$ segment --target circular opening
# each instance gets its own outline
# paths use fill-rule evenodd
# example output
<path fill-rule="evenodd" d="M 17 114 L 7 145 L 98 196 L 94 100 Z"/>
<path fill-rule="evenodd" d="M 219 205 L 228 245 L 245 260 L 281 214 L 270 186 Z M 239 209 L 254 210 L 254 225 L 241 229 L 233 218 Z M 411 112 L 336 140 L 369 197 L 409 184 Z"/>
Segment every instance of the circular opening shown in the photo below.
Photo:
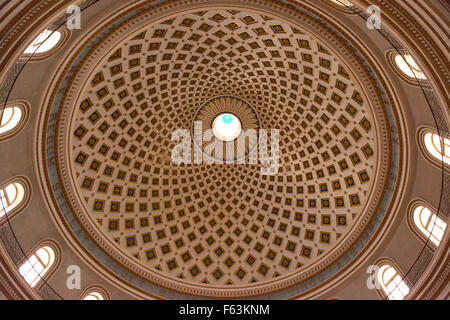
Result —
<path fill-rule="evenodd" d="M 214 135 L 219 139 L 223 141 L 232 141 L 236 139 L 240 135 L 242 128 L 240 120 L 236 116 L 228 113 L 224 113 L 219 115 L 214 119 L 212 127 Z"/>

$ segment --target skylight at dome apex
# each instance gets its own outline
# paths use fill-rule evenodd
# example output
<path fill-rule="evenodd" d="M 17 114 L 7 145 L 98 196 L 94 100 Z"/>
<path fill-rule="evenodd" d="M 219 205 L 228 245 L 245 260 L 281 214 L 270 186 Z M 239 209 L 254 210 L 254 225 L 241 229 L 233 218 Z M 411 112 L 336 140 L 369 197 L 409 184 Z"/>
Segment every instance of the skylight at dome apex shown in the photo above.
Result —
<path fill-rule="evenodd" d="M 450 117 L 447 79 L 449 74 L 447 35 L 450 8 L 444 0 L 414 1 L 322 0 L 160 0 L 69 1 L 25 0 L 0 3 L 0 234 L 0 299 L 53 300 L 169 300 L 234 299 L 288 300 L 407 300 L 448 299 L 450 190 Z M 167 318 L 178 310 L 167 309 Z"/>

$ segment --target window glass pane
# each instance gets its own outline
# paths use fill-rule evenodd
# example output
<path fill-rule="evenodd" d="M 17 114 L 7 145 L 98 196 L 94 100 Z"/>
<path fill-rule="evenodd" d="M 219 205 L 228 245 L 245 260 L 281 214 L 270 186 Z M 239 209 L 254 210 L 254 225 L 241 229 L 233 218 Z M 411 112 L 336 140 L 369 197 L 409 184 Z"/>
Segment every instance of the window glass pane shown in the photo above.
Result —
<path fill-rule="evenodd" d="M 49 259 L 49 254 L 46 249 L 42 248 L 37 251 L 37 254 L 40 259 L 44 265 L 48 265 L 50 258 Z"/>
<path fill-rule="evenodd" d="M 33 266 L 31 262 L 27 261 L 19 268 L 19 272 L 23 275 L 27 274 L 32 268 Z"/>
<path fill-rule="evenodd" d="M 5 107 L 7 108 L 4 108 L 3 113 L 1 115 L 1 119 L 0 126 L 3 126 L 12 118 L 13 114 L 13 108 L 9 107 Z"/>
<path fill-rule="evenodd" d="M 390 267 L 384 272 L 383 279 L 383 283 L 386 284 L 390 283 L 396 274 L 396 271 L 391 267 Z"/>
<path fill-rule="evenodd" d="M 38 273 L 39 274 L 44 270 L 44 266 L 40 263 L 36 263 L 38 264 L 34 265 L 34 271 Z"/>
<path fill-rule="evenodd" d="M 17 193 L 17 189 L 15 185 L 13 184 L 9 184 L 5 189 L 8 201 L 10 203 L 14 202 L 15 198 L 16 200 Z"/>
<path fill-rule="evenodd" d="M 36 283 L 39 276 L 37 272 L 36 271 L 32 269 L 25 275 L 24 276 L 24 277 L 28 284 L 30 284 L 33 288 Z"/>
<path fill-rule="evenodd" d="M 1 194 L 0 195 L 0 217 L 4 216 L 7 211 L 8 204 L 6 200 L 6 198 L 3 193 Z"/>
<path fill-rule="evenodd" d="M 22 117 L 22 110 L 18 107 L 6 107 L 3 111 L 3 112 L 2 116 L 0 113 L 1 118 L 0 127 L 0 134 L 5 133 L 15 128 L 19 123 Z"/>
<path fill-rule="evenodd" d="M 38 263 L 38 260 L 36 256 L 34 255 L 33 255 L 28 259 L 28 263 L 29 261 L 31 265 L 34 265 Z"/>
<path fill-rule="evenodd" d="M 412 57 L 412 56 L 408 55 L 404 55 L 404 56 L 397 54 L 395 57 L 395 62 L 402 72 L 406 75 L 411 78 L 418 78 L 416 79 L 426 80 L 426 77 Z"/>
<path fill-rule="evenodd" d="M 394 292 L 393 290 L 389 296 L 390 299 L 393 300 L 403 300 L 404 297 L 402 293 L 398 290 L 394 290 Z"/>
<path fill-rule="evenodd" d="M 447 224 L 443 220 L 438 217 L 427 208 L 422 206 L 420 206 L 415 209 L 413 214 L 414 218 L 414 222 L 420 231 L 436 245 L 439 246 L 441 240 L 444 234 Z"/>
<path fill-rule="evenodd" d="M 439 245 L 442 238 L 444 234 L 444 232 L 446 228 L 446 223 L 441 219 L 434 214 L 433 213 L 433 217 L 431 220 L 430 226 L 432 226 L 431 231 L 434 241 L 436 245 Z"/>
<path fill-rule="evenodd" d="M 3 188 L 0 188 L 0 217 L 4 215 L 19 205 L 23 199 L 24 195 L 24 189 L 22 185 L 18 183 L 13 183 L 15 184 L 10 184 Z"/>
<path fill-rule="evenodd" d="M 380 267 L 379 271 L 379 278 L 381 281 L 380 283 L 383 290 L 390 300 L 402 300 L 409 292 L 409 288 L 406 284 L 402 279 L 398 272 L 391 266 L 386 264 Z"/>
<path fill-rule="evenodd" d="M 61 38 L 61 33 L 58 31 L 53 32 L 49 30 L 45 30 L 39 35 L 25 51 L 24 53 L 28 54 L 39 53 L 44 53 L 50 50 L 55 46 L 57 45 Z"/>
<path fill-rule="evenodd" d="M 443 162 L 448 165 L 450 165 L 450 140 L 442 137 L 442 142 L 440 136 L 436 134 L 432 133 L 427 133 L 424 137 L 425 146 L 430 154 L 438 160 Z M 441 146 L 443 142 L 444 146 Z M 444 150 L 444 153 L 441 151 Z"/>
<path fill-rule="evenodd" d="M 400 281 L 399 288 L 403 295 L 404 296 L 406 296 L 409 292 L 409 288 L 405 283 L 404 281 Z"/>
<path fill-rule="evenodd" d="M 103 296 L 100 293 L 96 292 L 92 292 L 88 294 L 84 299 L 85 300 L 104 300 Z"/>
<path fill-rule="evenodd" d="M 396 287 L 396 283 L 394 283 L 393 281 L 391 282 L 389 284 L 388 283 L 386 287 L 388 290 L 388 294 L 389 292 L 393 292 L 393 291 Z"/>
<path fill-rule="evenodd" d="M 346 0 L 330 0 L 333 2 L 342 6 L 351 6 L 353 5 L 350 1 Z"/>
<path fill-rule="evenodd" d="M 46 246 L 37 250 L 36 253 L 29 257 L 29 259 L 23 263 L 19 270 L 22 275 L 32 288 L 34 287 L 50 268 L 55 260 L 55 254 L 52 248 Z"/>

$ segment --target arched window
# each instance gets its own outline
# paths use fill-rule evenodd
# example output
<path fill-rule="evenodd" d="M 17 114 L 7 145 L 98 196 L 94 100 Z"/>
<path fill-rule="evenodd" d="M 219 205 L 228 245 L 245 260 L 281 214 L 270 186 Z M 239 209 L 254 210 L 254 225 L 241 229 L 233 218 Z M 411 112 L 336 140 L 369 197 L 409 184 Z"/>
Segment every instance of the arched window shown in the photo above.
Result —
<path fill-rule="evenodd" d="M 89 293 L 82 299 L 85 300 L 105 300 L 105 299 L 102 294 L 96 291 L 93 291 Z"/>
<path fill-rule="evenodd" d="M 426 80 L 426 77 L 411 55 L 407 54 L 403 55 L 399 54 L 395 54 L 394 61 L 399 69 L 408 77 L 413 79 Z"/>
<path fill-rule="evenodd" d="M 450 139 L 445 138 L 435 133 L 427 132 L 423 137 L 426 149 L 435 159 L 439 161 L 443 161 L 445 164 L 450 165 Z"/>
<path fill-rule="evenodd" d="M 346 0 L 330 0 L 334 3 L 342 6 L 349 7 L 353 6 L 353 5 L 350 1 Z"/>
<path fill-rule="evenodd" d="M 405 296 L 409 293 L 409 288 L 407 284 L 403 281 L 400 275 L 394 267 L 388 264 L 383 264 L 380 268 L 378 272 L 378 281 L 382 288 L 384 292 L 390 300 L 403 300 Z"/>
<path fill-rule="evenodd" d="M 59 43 L 62 38 L 62 33 L 59 31 L 53 31 L 46 29 L 28 46 L 24 52 L 26 54 L 41 54 L 49 51 L 55 47 Z"/>
<path fill-rule="evenodd" d="M 416 226 L 419 230 L 437 246 L 439 246 L 441 240 L 444 234 L 447 224 L 429 209 L 423 206 L 419 206 L 414 209 L 413 215 L 413 219 Z"/>
<path fill-rule="evenodd" d="M 411 54 L 404 50 L 400 52 L 393 49 L 386 52 L 386 56 L 387 60 L 393 71 L 394 71 L 405 81 L 411 85 L 415 86 L 426 87 L 429 89 L 430 85 L 425 74 Z"/>
<path fill-rule="evenodd" d="M 22 265 L 19 269 L 19 271 L 24 278 L 31 287 L 34 287 L 39 281 L 49 270 L 55 262 L 55 251 L 51 247 L 47 246 L 43 246 L 35 251 Z"/>
<path fill-rule="evenodd" d="M 0 134 L 2 134 L 12 130 L 18 125 L 23 116 L 22 108 L 14 106 L 12 107 L 8 107 L 4 108 L 0 114 Z"/>
<path fill-rule="evenodd" d="M 25 192 L 23 185 L 19 183 L 12 183 L 0 188 L 0 218 L 18 206 L 22 202 L 24 198 Z"/>

